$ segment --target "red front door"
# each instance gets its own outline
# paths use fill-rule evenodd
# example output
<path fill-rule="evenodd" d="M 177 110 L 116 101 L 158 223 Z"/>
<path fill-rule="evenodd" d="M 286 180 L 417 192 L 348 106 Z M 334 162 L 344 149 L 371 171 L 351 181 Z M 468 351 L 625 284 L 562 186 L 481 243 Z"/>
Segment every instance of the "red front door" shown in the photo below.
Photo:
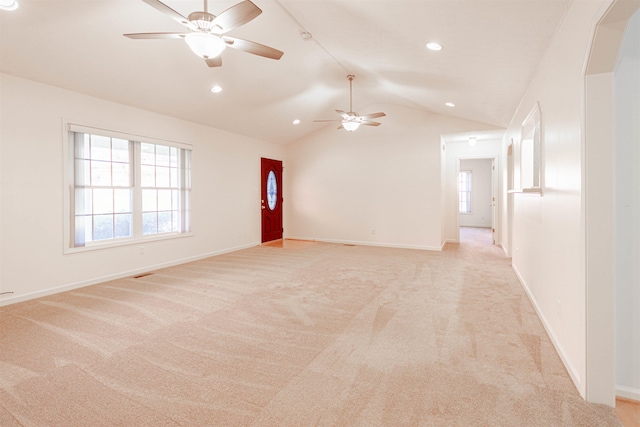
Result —
<path fill-rule="evenodd" d="M 263 158 L 261 160 L 261 199 L 262 221 L 262 243 L 283 238 L 283 223 L 282 204 L 283 200 L 282 193 L 282 161 Z"/>

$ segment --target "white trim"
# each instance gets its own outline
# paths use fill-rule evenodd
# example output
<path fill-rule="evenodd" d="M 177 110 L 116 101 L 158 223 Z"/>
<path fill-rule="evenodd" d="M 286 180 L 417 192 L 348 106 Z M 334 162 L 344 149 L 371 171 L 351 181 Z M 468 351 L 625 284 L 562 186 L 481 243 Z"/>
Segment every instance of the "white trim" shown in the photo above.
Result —
<path fill-rule="evenodd" d="M 511 258 L 508 253 L 507 248 L 505 247 L 503 242 L 501 242 L 498 246 L 504 251 L 505 255 L 507 258 Z"/>
<path fill-rule="evenodd" d="M 165 145 L 188 150 L 193 150 L 193 146 L 189 144 L 161 139 L 140 135 L 106 129 L 98 127 L 92 127 L 78 124 L 64 120 L 64 130 L 67 132 L 72 132 L 85 133 L 109 137 L 150 143 L 152 144 Z"/>
<path fill-rule="evenodd" d="M 0 297 L 0 307 L 47 296 L 109 281 L 123 278 L 178 265 L 228 253 L 250 248 L 261 245 L 257 241 L 251 243 L 195 256 L 158 264 L 114 274 L 83 281 L 60 286 L 39 291 L 5 298 Z"/>
<path fill-rule="evenodd" d="M 547 320 L 543 314 L 542 310 L 539 307 L 534 297 L 516 266 L 512 263 L 512 268 L 516 275 L 529 300 L 533 306 L 545 330 L 571 378 L 578 390 L 581 390 L 581 377 L 566 355 L 552 331 Z"/>
<path fill-rule="evenodd" d="M 75 179 L 74 172 L 75 152 L 73 148 L 76 144 L 70 140 L 74 132 L 81 133 L 86 133 L 118 138 L 133 141 L 135 155 L 129 160 L 134 163 L 134 159 L 140 159 L 140 142 L 149 143 L 177 148 L 185 151 L 185 156 L 189 156 L 189 169 L 191 169 L 190 154 L 194 150 L 192 145 L 173 141 L 137 135 L 129 133 L 109 130 L 102 127 L 94 127 L 77 124 L 63 118 L 62 123 L 62 163 L 64 188 L 63 193 L 63 210 L 64 214 L 63 233 L 63 251 L 65 255 L 128 245 L 142 244 L 149 241 L 161 240 L 193 236 L 193 231 L 160 233 L 149 235 L 143 235 L 141 228 L 141 207 L 135 203 L 140 203 L 141 198 L 140 191 L 140 167 L 136 164 L 132 163 L 135 175 L 134 180 L 132 205 L 133 234 L 129 237 L 90 242 L 82 246 L 74 246 L 73 224 L 75 220 L 72 207 L 75 195 Z M 185 191 L 191 191 L 191 187 L 179 189 L 182 198 Z M 179 170 L 183 173 L 185 165 L 182 161 Z"/>
<path fill-rule="evenodd" d="M 620 386 L 616 386 L 616 396 L 619 397 L 632 400 L 637 401 L 640 403 L 640 389 L 636 389 L 628 387 Z"/>
<path fill-rule="evenodd" d="M 191 232 L 185 233 L 171 232 L 152 235 L 145 235 L 138 238 L 123 238 L 108 240 L 94 242 L 90 242 L 85 246 L 79 247 L 65 248 L 64 255 L 82 253 L 95 250 L 100 250 L 117 247 L 133 245 L 142 245 L 156 241 L 176 239 L 195 236 L 195 234 Z"/>
<path fill-rule="evenodd" d="M 348 240 L 330 239 L 306 237 L 301 237 L 287 236 L 286 239 L 299 240 L 313 241 L 327 243 L 342 244 L 364 246 L 370 246 L 390 248 L 409 249 L 433 251 L 442 251 L 444 244 L 440 247 L 436 246 L 410 245 L 379 242 L 357 241 Z"/>

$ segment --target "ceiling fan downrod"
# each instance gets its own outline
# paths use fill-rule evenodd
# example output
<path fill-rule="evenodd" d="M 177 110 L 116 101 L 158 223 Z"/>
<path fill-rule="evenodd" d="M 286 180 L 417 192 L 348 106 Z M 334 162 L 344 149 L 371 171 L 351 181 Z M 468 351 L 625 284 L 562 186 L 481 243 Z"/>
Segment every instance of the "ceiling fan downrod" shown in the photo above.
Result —
<path fill-rule="evenodd" d="M 350 113 L 353 113 L 352 102 L 352 82 L 355 77 L 356 76 L 351 74 L 347 76 L 347 77 L 350 83 Z"/>

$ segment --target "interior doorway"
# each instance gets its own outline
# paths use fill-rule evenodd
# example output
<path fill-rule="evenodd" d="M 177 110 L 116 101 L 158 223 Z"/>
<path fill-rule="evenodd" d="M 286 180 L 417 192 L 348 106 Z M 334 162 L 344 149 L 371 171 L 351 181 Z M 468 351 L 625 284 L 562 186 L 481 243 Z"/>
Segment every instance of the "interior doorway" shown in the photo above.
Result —
<path fill-rule="evenodd" d="M 485 240 L 484 235 L 489 244 L 494 245 L 496 241 L 496 223 L 497 217 L 496 206 L 497 191 L 498 193 L 496 164 L 498 159 L 492 158 L 458 158 L 458 165 L 458 241 L 462 243 L 469 240 Z"/>
<path fill-rule="evenodd" d="M 634 169 L 624 165 L 629 154 L 637 156 L 638 139 L 637 102 L 639 90 L 637 78 L 637 61 L 637 56 L 632 53 L 627 59 L 632 59 L 632 77 L 626 83 L 620 80 L 618 65 L 624 60 L 620 55 L 627 28 L 637 31 L 639 24 L 631 19 L 640 7 L 640 2 L 615 0 L 596 25 L 585 74 L 584 132 L 582 166 L 583 171 L 584 241 L 586 300 L 585 312 L 586 328 L 586 341 L 585 396 L 588 401 L 615 406 L 615 395 L 636 400 L 640 399 L 640 378 L 637 368 L 640 357 L 638 333 L 631 334 L 632 352 L 616 345 L 626 343 L 621 325 L 630 326 L 621 316 L 628 307 L 617 307 L 616 300 L 637 305 L 629 313 L 637 313 L 640 300 L 619 287 L 618 279 L 630 274 L 629 266 L 637 272 L 637 262 L 630 264 L 620 257 L 626 250 L 639 251 L 633 247 L 624 248 L 625 241 L 618 238 L 629 235 L 631 217 L 626 217 L 625 208 L 632 207 L 624 198 L 624 183 L 637 190 L 637 177 Z M 626 365 L 631 365 L 636 375 L 621 375 Z M 623 98 L 635 96 L 630 104 L 625 104 Z M 624 385 L 617 374 L 632 382 Z M 637 137 L 624 140 L 632 135 Z"/>
<path fill-rule="evenodd" d="M 262 243 L 280 239 L 283 237 L 283 212 L 282 205 L 283 201 L 282 188 L 283 188 L 282 181 L 283 170 L 282 161 L 264 158 L 261 158 L 261 207 Z"/>

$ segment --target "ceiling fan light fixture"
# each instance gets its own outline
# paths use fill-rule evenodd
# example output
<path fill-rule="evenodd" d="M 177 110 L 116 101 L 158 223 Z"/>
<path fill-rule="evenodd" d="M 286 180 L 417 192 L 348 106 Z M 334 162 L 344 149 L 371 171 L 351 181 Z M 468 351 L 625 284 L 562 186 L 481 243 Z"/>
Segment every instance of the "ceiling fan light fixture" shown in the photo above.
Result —
<path fill-rule="evenodd" d="M 197 55 L 205 59 L 217 58 L 224 50 L 227 44 L 219 37 L 211 34 L 200 32 L 193 32 L 186 35 L 185 40 L 190 49 Z"/>
<path fill-rule="evenodd" d="M 15 10 L 19 7 L 17 0 L 0 0 L 0 9 L 2 10 L 6 10 L 10 11 Z"/>
<path fill-rule="evenodd" d="M 352 132 L 358 129 L 360 125 L 360 123 L 356 121 L 344 121 L 343 120 L 342 125 L 346 131 L 347 130 L 348 132 Z"/>

